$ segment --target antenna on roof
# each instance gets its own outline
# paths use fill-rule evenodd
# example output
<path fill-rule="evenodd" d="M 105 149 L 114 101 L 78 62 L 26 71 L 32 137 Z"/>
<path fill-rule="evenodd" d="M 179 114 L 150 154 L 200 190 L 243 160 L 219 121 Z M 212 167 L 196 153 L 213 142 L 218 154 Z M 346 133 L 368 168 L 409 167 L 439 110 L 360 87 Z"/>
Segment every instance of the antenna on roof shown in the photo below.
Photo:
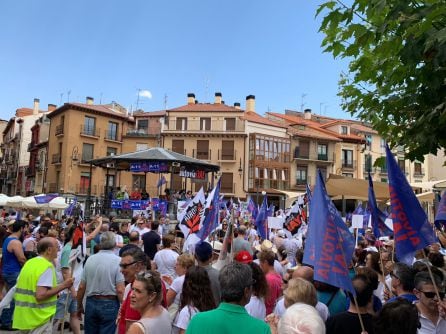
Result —
<path fill-rule="evenodd" d="M 102 100 L 103 94 L 101 91 L 100 96 L 100 100 L 99 104 L 102 104 Z"/>
<path fill-rule="evenodd" d="M 164 94 L 164 106 L 165 110 L 167 110 L 167 106 L 168 98 L 167 94 Z"/>
<path fill-rule="evenodd" d="M 209 89 L 210 79 L 207 77 L 205 77 L 205 101 L 208 102 L 209 102 Z"/>
<path fill-rule="evenodd" d="M 141 89 L 136 90 L 138 91 L 137 95 L 136 110 L 140 109 L 139 108 L 139 101 Z"/>
<path fill-rule="evenodd" d="M 62 101 L 64 93 L 60 93 L 60 101 L 59 105 L 62 105 Z"/>
<path fill-rule="evenodd" d="M 305 110 L 304 109 L 305 104 L 304 102 L 304 98 L 308 95 L 305 93 L 304 92 L 301 96 L 301 111 Z"/>

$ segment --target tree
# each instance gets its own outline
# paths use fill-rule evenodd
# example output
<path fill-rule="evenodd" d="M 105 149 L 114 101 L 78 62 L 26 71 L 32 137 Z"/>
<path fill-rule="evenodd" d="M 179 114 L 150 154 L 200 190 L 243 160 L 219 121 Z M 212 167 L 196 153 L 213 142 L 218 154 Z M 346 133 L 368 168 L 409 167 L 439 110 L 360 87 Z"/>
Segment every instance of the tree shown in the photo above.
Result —
<path fill-rule="evenodd" d="M 346 0 L 348 4 L 338 0 L 331 0 L 324 3 L 318 8 L 316 16 L 324 16 L 319 30 L 325 34 L 322 44 L 324 51 L 332 53 L 334 57 L 349 59 L 349 73 L 343 73 L 339 82 L 343 108 L 355 116 L 370 123 L 392 146 L 399 145 L 407 149 L 407 158 L 423 160 L 423 155 L 430 153 L 437 154 L 437 148 L 446 148 L 446 2 L 442 0 Z"/>

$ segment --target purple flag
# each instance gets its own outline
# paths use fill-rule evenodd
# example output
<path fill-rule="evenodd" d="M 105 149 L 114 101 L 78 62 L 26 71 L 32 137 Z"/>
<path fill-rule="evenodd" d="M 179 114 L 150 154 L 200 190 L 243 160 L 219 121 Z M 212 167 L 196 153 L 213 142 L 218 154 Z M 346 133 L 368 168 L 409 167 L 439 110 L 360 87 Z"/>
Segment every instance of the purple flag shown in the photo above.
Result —
<path fill-rule="evenodd" d="M 215 187 L 207 197 L 204 210 L 204 214 L 202 220 L 202 225 L 200 229 L 197 233 L 197 236 L 202 240 L 206 239 L 212 231 L 216 229 L 218 226 L 219 197 L 221 184 L 221 177 L 217 183 Z"/>
<path fill-rule="evenodd" d="M 368 202 L 367 207 L 370 212 L 371 217 L 371 221 L 373 232 L 376 238 L 383 236 L 389 236 L 393 235 L 393 232 L 385 223 L 387 216 L 378 208 L 374 191 L 372 178 L 371 177 L 370 172 L 368 172 L 369 183 L 368 196 Z"/>
<path fill-rule="evenodd" d="M 157 188 L 159 188 L 163 185 L 167 183 L 166 179 L 164 175 L 162 175 L 160 179 L 159 179 L 157 184 Z"/>
<path fill-rule="evenodd" d="M 257 216 L 256 219 L 255 224 L 257 228 L 257 231 L 260 237 L 264 240 L 268 239 L 268 210 L 267 199 L 267 195 L 264 195 L 263 201 Z"/>
<path fill-rule="evenodd" d="M 303 262 L 314 267 L 314 279 L 343 289 L 355 294 L 348 268 L 351 262 L 355 244 L 354 236 L 349 232 L 347 225 L 343 221 L 336 208 L 327 194 L 321 173 L 319 170 L 315 188 L 312 195 L 312 200 L 310 204 L 310 210 L 312 213 L 309 220 L 306 243 Z"/>
<path fill-rule="evenodd" d="M 306 185 L 306 202 L 309 203 L 311 202 L 312 195 L 310 187 L 308 183 Z"/>
<path fill-rule="evenodd" d="M 74 197 L 74 198 L 70 205 L 64 210 L 64 214 L 67 216 L 72 216 L 75 208 L 76 208 L 77 202 L 77 197 Z"/>
<path fill-rule="evenodd" d="M 436 228 L 441 230 L 443 228 L 441 227 L 446 227 L 446 190 L 443 194 L 439 203 L 438 209 L 435 218 L 435 226 L 438 227 Z"/>
<path fill-rule="evenodd" d="M 258 210 L 257 203 L 256 205 L 251 197 L 248 203 L 247 208 L 247 209 L 251 214 L 252 218 L 256 219 L 256 218 L 258 214 Z"/>
<path fill-rule="evenodd" d="M 396 253 L 399 260 L 406 263 L 411 263 L 415 252 L 435 242 L 435 237 L 433 231 L 425 213 L 408 182 L 405 176 L 402 172 L 388 146 L 386 144 L 386 161 L 388 169 L 389 186 L 393 224 Z"/>

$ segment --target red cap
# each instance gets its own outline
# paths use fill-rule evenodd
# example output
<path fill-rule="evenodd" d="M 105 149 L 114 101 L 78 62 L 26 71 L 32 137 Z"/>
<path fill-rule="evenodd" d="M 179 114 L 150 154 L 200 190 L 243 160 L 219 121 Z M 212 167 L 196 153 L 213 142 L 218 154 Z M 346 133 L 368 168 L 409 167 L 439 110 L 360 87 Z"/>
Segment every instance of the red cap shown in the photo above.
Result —
<path fill-rule="evenodd" d="M 253 260 L 253 259 L 249 252 L 245 250 L 242 250 L 236 255 L 235 260 L 240 263 L 248 264 L 252 262 Z"/>

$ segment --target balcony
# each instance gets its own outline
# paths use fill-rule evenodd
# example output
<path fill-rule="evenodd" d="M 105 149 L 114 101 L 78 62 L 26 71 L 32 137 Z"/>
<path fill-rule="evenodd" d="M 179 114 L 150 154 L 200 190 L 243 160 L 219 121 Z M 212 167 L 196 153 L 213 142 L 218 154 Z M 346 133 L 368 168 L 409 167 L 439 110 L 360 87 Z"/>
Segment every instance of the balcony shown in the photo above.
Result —
<path fill-rule="evenodd" d="M 306 160 L 320 162 L 333 163 L 334 161 L 334 153 L 332 154 L 326 153 L 328 154 L 322 154 L 318 153 L 315 151 L 305 152 L 301 152 L 298 147 L 296 147 L 294 153 L 293 158 L 296 160 Z"/>
<path fill-rule="evenodd" d="M 122 142 L 122 138 L 120 137 L 116 131 L 107 131 L 109 130 L 105 131 L 105 135 L 104 139 L 108 141 L 118 142 Z"/>
<path fill-rule="evenodd" d="M 380 174 L 384 175 L 388 173 L 387 166 L 383 166 L 385 167 L 376 167 L 375 170 L 377 172 Z"/>
<path fill-rule="evenodd" d="M 192 157 L 197 159 L 204 160 L 211 160 L 212 152 L 211 150 L 205 151 L 199 151 L 195 149 L 193 149 L 192 153 Z"/>
<path fill-rule="evenodd" d="M 416 177 L 424 177 L 425 173 L 425 172 L 424 168 L 420 168 L 422 169 L 415 169 L 413 173 L 413 176 Z"/>
<path fill-rule="evenodd" d="M 183 130 L 182 128 L 177 129 L 176 119 L 172 119 L 164 126 L 163 133 L 206 133 L 237 134 L 237 133 L 241 134 L 245 133 L 244 125 L 244 121 L 240 120 L 235 120 L 235 126 L 231 128 L 228 128 L 224 119 L 212 119 L 211 122 L 210 129 L 206 130 L 202 129 L 203 124 L 200 119 L 195 120 L 189 119 L 187 121 L 187 128 Z"/>
<path fill-rule="evenodd" d="M 76 184 L 75 187 L 75 193 L 78 194 L 83 195 L 87 195 L 88 193 L 88 185 L 82 184 Z M 96 194 L 97 192 L 97 187 L 96 185 L 92 185 L 91 188 L 91 194 Z"/>
<path fill-rule="evenodd" d="M 363 171 L 366 172 L 370 171 L 371 173 L 373 172 L 373 168 L 372 164 L 363 164 Z"/>
<path fill-rule="evenodd" d="M 55 133 L 56 136 L 59 136 L 64 134 L 64 124 L 60 124 L 56 126 Z"/>
<path fill-rule="evenodd" d="M 356 161 L 354 160 L 342 160 L 341 163 L 341 168 L 345 170 L 352 170 L 356 169 Z"/>
<path fill-rule="evenodd" d="M 51 163 L 54 164 L 61 164 L 61 154 L 59 153 L 55 154 L 52 155 Z"/>
<path fill-rule="evenodd" d="M 80 135 L 90 137 L 99 138 L 100 134 L 100 129 L 95 128 L 91 127 L 86 127 L 83 125 L 81 125 L 81 130 Z"/>
<path fill-rule="evenodd" d="M 154 127 L 149 127 L 150 128 L 131 129 L 127 130 L 127 131 L 125 135 L 127 137 L 141 137 L 146 138 L 159 136 L 161 132 L 161 130 L 160 126 Z"/>
<path fill-rule="evenodd" d="M 218 161 L 223 162 L 235 162 L 237 159 L 237 150 L 229 151 L 218 150 Z"/>
<path fill-rule="evenodd" d="M 307 181 L 306 179 L 296 179 L 296 185 L 297 187 L 306 186 L 308 182 Z"/>

